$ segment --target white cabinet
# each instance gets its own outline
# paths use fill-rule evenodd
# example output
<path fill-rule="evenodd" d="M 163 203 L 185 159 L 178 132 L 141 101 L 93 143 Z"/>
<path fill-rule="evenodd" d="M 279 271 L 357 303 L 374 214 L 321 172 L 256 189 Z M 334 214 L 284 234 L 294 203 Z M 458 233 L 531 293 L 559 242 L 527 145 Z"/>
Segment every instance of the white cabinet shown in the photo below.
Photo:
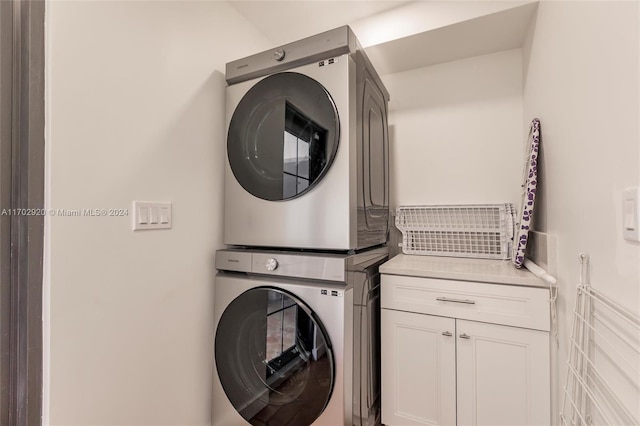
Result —
<path fill-rule="evenodd" d="M 461 320 L 457 320 L 457 425 L 481 425 L 504 426 L 525 425 L 548 425 L 550 421 L 550 378 L 549 355 L 549 337 L 548 332 Z"/>
<path fill-rule="evenodd" d="M 387 425 L 456 425 L 456 398 L 455 319 L 383 309 L 381 313 L 382 355 L 382 409 L 383 423 Z"/>
<path fill-rule="evenodd" d="M 548 289 L 529 287 L 389 275 L 383 274 L 381 291 L 382 397 L 382 421 L 386 426 L 423 425 L 545 425 L 550 423 L 549 315 Z"/>

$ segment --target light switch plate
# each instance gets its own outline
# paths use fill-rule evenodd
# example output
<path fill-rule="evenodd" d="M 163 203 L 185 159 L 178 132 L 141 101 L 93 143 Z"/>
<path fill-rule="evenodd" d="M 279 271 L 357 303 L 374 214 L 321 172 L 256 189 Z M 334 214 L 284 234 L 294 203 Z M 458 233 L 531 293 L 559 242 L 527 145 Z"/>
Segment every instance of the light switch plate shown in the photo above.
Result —
<path fill-rule="evenodd" d="M 635 241 L 640 241 L 640 222 L 639 218 L 640 212 L 640 188 L 631 188 L 623 190 L 622 203 L 622 219 L 623 235 L 626 240 Z"/>
<path fill-rule="evenodd" d="M 133 201 L 133 230 L 171 229 L 172 225 L 172 204 L 169 202 L 151 202 Z"/>

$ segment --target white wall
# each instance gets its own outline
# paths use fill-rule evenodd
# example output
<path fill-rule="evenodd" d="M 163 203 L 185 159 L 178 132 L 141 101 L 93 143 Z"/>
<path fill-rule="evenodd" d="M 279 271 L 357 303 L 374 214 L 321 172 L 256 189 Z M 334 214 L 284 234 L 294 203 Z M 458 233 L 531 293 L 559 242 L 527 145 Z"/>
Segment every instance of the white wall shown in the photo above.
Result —
<path fill-rule="evenodd" d="M 640 7 L 637 1 L 616 2 L 542 1 L 523 49 L 476 57 L 382 77 L 392 96 L 390 105 L 392 205 L 512 201 L 519 204 L 523 146 L 530 120 L 538 116 L 542 123 L 541 175 L 536 210 L 536 229 L 558 237 L 558 267 L 560 347 L 553 355 L 553 420 L 557 423 L 561 402 L 568 347 L 568 336 L 579 270 L 578 255 L 583 252 L 590 254 L 590 280 L 592 285 L 640 316 L 640 244 L 622 239 L 621 193 L 624 188 L 640 186 Z M 626 378 L 601 356 L 598 362 L 633 413 L 640 416 L 640 394 L 631 382 L 638 377 Z M 629 360 L 635 366 L 640 360 Z"/>
<path fill-rule="evenodd" d="M 263 37 L 226 2 L 70 2 L 56 1 L 47 3 L 47 128 L 48 206 L 55 209 L 128 208 L 130 213 L 132 200 L 173 201 L 173 230 L 131 232 L 131 217 L 48 217 L 45 296 L 45 328 L 50 346 L 45 361 L 45 423 L 60 425 L 209 425 L 211 420 L 212 339 L 214 251 L 221 247 L 224 134 L 224 63 L 265 48 Z"/>
<path fill-rule="evenodd" d="M 393 208 L 399 205 L 492 203 L 511 202 L 519 204 L 524 138 L 522 104 L 522 70 L 521 49 L 516 49 L 436 65 L 404 72 L 381 76 L 391 95 L 389 124 L 391 138 L 391 203 Z"/>
<path fill-rule="evenodd" d="M 210 424 L 213 252 L 221 246 L 224 124 L 224 63 L 272 46 L 225 2 L 54 2 L 47 3 L 47 94 L 48 203 L 51 208 L 130 208 L 132 199 L 173 201 L 175 227 L 169 231 L 131 232 L 129 218 L 49 217 L 45 317 L 49 318 L 50 348 L 45 412 L 52 425 Z M 536 115 L 542 120 L 543 146 L 541 183 L 537 207 L 538 229 L 558 236 L 559 252 L 561 363 L 566 357 L 566 341 L 577 276 L 577 253 L 591 254 L 591 282 L 635 312 L 640 312 L 640 245 L 621 239 L 621 189 L 640 185 L 639 77 L 639 10 L 637 2 L 542 2 L 525 50 L 506 51 L 382 77 L 391 94 L 392 204 L 456 203 L 518 201 L 523 143 L 529 120 Z"/>
<path fill-rule="evenodd" d="M 542 164 L 536 229 L 558 236 L 559 268 L 558 272 L 560 341 L 559 364 L 556 374 L 564 376 L 568 336 L 579 273 L 578 255 L 583 252 L 590 254 L 590 280 L 592 285 L 635 313 L 640 315 L 640 244 L 623 240 L 622 234 L 621 191 L 627 187 L 640 186 L 640 95 L 639 78 L 640 9 L 638 1 L 564 2 L 545 1 L 540 3 L 537 18 L 524 51 L 524 109 L 525 117 L 539 116 L 542 128 Z M 640 396 L 635 389 L 636 396 L 623 392 L 625 398 L 635 399 L 636 411 Z"/>

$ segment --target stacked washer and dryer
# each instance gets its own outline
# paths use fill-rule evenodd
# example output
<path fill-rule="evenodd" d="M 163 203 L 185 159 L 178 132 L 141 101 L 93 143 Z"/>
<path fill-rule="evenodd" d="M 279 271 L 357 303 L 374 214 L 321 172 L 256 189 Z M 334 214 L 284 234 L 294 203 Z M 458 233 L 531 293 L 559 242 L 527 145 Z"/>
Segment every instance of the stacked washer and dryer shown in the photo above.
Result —
<path fill-rule="evenodd" d="M 214 291 L 214 342 L 213 425 L 371 425 L 380 424 L 379 267 L 388 257 L 387 240 L 389 228 L 389 175 L 387 109 L 389 95 L 350 28 L 345 26 L 227 64 L 227 159 L 225 172 L 224 241 L 230 248 L 216 252 L 217 270 Z"/>

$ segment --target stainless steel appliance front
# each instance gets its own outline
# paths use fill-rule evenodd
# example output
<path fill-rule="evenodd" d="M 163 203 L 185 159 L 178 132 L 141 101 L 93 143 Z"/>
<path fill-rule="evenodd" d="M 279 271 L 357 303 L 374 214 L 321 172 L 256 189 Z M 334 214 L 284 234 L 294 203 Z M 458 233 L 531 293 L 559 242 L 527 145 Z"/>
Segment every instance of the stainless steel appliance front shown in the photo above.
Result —
<path fill-rule="evenodd" d="M 379 294 L 378 266 L 388 258 L 388 249 L 376 249 L 353 255 L 302 254 L 298 252 L 222 250 L 216 254 L 216 266 L 219 270 L 214 287 L 215 373 L 213 391 L 213 425 L 278 424 L 315 425 L 376 425 L 380 423 L 379 342 L 379 323 L 376 319 Z"/>
<path fill-rule="evenodd" d="M 334 250 L 360 249 L 386 243 L 389 223 L 387 102 L 388 93 L 348 27 L 338 29 L 275 49 L 284 52 L 283 58 L 268 51 L 227 65 L 227 155 L 225 171 L 225 214 L 224 241 L 227 245 Z"/>

